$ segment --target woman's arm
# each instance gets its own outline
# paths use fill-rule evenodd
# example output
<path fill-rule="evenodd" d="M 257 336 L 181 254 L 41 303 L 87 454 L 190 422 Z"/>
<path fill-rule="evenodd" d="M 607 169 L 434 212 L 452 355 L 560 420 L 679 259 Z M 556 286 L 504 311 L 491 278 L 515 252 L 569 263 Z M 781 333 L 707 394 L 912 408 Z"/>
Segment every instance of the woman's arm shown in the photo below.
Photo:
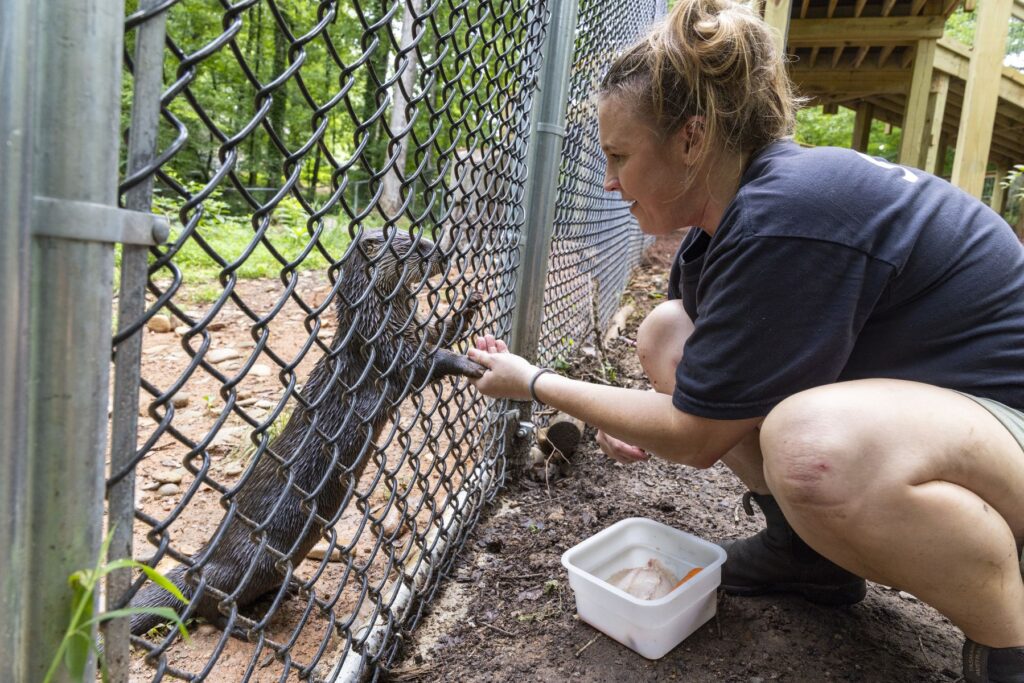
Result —
<path fill-rule="evenodd" d="M 675 407 L 670 396 L 653 392 L 590 384 L 546 372 L 537 379 L 534 388 L 538 398 L 547 404 L 591 424 L 608 435 L 671 461 L 702 468 L 711 466 L 760 423 L 761 417 L 739 420 L 713 420 L 684 413 Z M 530 400 L 529 383 L 539 369 L 520 357 L 508 352 L 504 343 L 488 335 L 477 340 L 478 348 L 469 350 L 470 358 L 488 368 L 483 377 L 472 381 L 476 388 L 490 397 Z"/>

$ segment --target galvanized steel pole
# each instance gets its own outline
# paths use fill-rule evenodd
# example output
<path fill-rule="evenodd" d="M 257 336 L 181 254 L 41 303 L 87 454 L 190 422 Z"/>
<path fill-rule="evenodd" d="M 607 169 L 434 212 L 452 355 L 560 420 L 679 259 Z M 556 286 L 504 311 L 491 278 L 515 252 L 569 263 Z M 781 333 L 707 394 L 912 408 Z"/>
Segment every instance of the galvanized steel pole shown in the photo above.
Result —
<path fill-rule="evenodd" d="M 150 166 L 156 155 L 161 96 L 163 88 L 163 63 L 166 20 L 166 10 L 143 21 L 136 31 L 131 120 L 129 128 L 126 176 L 131 177 Z M 110 459 L 111 473 L 119 473 L 130 466 L 136 455 L 137 441 L 141 353 L 143 335 L 141 329 L 129 337 L 118 341 L 115 352 L 115 369 Z M 124 244 L 122 248 L 120 292 L 118 304 L 118 324 L 122 329 L 141 319 L 144 313 L 148 246 Z M 112 536 L 107 560 L 133 556 L 132 535 L 135 505 L 135 474 L 133 470 L 111 484 L 108 493 L 108 523 Z M 106 665 L 110 679 L 116 683 L 128 682 L 130 660 L 129 619 L 123 618 L 105 623 L 104 631 Z M 125 594 L 131 583 L 131 571 L 126 569 L 110 573 L 107 580 L 106 607 L 108 611 L 124 607 Z M 153 179 L 152 175 L 125 191 L 125 208 L 148 213 L 151 207 Z M 164 0 L 143 0 L 139 4 L 139 12 L 154 11 Z"/>
<path fill-rule="evenodd" d="M 22 676 L 26 641 L 25 612 L 28 607 L 25 591 L 32 578 L 31 569 L 26 560 L 29 544 L 28 495 L 30 482 L 26 449 L 27 438 L 28 268 L 29 230 L 32 201 L 31 165 L 34 19 L 35 4 L 20 2 L 0 2 L 0 177 L 0 616 L 0 681 L 28 680 Z"/>
<path fill-rule="evenodd" d="M 513 352 L 536 362 L 543 311 L 543 306 L 559 179 L 559 171 L 565 134 L 565 122 L 577 18 L 577 0 L 555 0 L 552 4 L 552 15 L 546 34 L 540 80 L 540 89 L 535 100 L 528 163 L 525 210 L 526 218 L 520 246 L 520 266 L 516 290 L 516 303 L 509 346 Z"/>
<path fill-rule="evenodd" d="M 41 681 L 68 625 L 71 605 L 70 573 L 95 564 L 101 539 L 114 257 L 113 244 L 94 237 L 105 229 L 107 220 L 92 221 L 99 213 L 85 211 L 89 205 L 117 206 L 120 83 L 123 30 L 123 3 L 117 0 L 53 0 L 34 4 L 39 37 L 35 54 L 34 141 L 34 214 L 30 255 L 30 347 L 28 370 L 28 458 L 31 482 L 29 507 L 32 541 L 25 557 L 32 580 L 24 586 L 25 616 L 20 626 L 24 637 L 18 681 Z M 65 208 L 65 215 L 83 214 L 82 224 L 53 225 L 45 218 L 56 214 L 39 211 L 41 197 L 51 200 L 45 206 Z M 84 677 L 91 681 L 94 675 L 91 662 Z M 56 230 L 77 237 L 50 237 Z"/>

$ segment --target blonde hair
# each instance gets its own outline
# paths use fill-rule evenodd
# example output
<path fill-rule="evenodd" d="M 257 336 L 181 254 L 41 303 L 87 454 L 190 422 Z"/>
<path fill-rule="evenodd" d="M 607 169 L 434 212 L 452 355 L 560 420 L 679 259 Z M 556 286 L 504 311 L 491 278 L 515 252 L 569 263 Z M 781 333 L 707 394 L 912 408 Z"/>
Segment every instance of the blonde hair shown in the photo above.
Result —
<path fill-rule="evenodd" d="M 601 82 L 597 96 L 626 95 L 629 101 L 637 102 L 658 133 L 667 136 L 679 130 L 694 116 L 702 118 L 703 133 L 698 140 L 697 161 L 705 161 L 714 144 L 732 152 L 749 154 L 793 132 L 798 104 L 770 29 L 749 7 L 730 0 L 679 0 L 667 18 L 653 27 L 646 37 L 617 58 Z"/>

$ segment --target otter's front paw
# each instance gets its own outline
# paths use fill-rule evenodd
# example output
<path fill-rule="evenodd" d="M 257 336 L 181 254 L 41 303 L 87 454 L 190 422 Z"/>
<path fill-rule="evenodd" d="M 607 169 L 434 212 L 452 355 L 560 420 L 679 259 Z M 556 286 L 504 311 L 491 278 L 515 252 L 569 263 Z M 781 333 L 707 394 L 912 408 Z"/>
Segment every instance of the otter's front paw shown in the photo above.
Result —
<path fill-rule="evenodd" d="M 435 358 L 434 375 L 435 378 L 452 375 L 457 375 L 478 378 L 484 374 L 485 368 L 471 360 L 467 356 L 456 354 L 442 349 L 437 351 Z"/>

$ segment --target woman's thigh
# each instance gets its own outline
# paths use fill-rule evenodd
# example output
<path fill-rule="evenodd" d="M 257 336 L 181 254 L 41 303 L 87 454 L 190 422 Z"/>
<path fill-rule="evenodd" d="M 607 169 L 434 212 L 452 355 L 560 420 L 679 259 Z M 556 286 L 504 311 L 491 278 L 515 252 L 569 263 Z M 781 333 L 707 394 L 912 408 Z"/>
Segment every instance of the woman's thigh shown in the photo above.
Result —
<path fill-rule="evenodd" d="M 946 389 L 909 381 L 874 379 L 845 382 L 815 388 L 787 398 L 771 412 L 762 426 L 761 444 L 769 486 L 796 504 L 849 509 L 867 501 L 886 500 L 888 494 L 898 495 L 903 488 L 933 482 L 947 482 L 971 491 L 1005 519 L 1020 546 L 1024 530 L 1024 450 L 1000 421 L 972 399 Z"/>

